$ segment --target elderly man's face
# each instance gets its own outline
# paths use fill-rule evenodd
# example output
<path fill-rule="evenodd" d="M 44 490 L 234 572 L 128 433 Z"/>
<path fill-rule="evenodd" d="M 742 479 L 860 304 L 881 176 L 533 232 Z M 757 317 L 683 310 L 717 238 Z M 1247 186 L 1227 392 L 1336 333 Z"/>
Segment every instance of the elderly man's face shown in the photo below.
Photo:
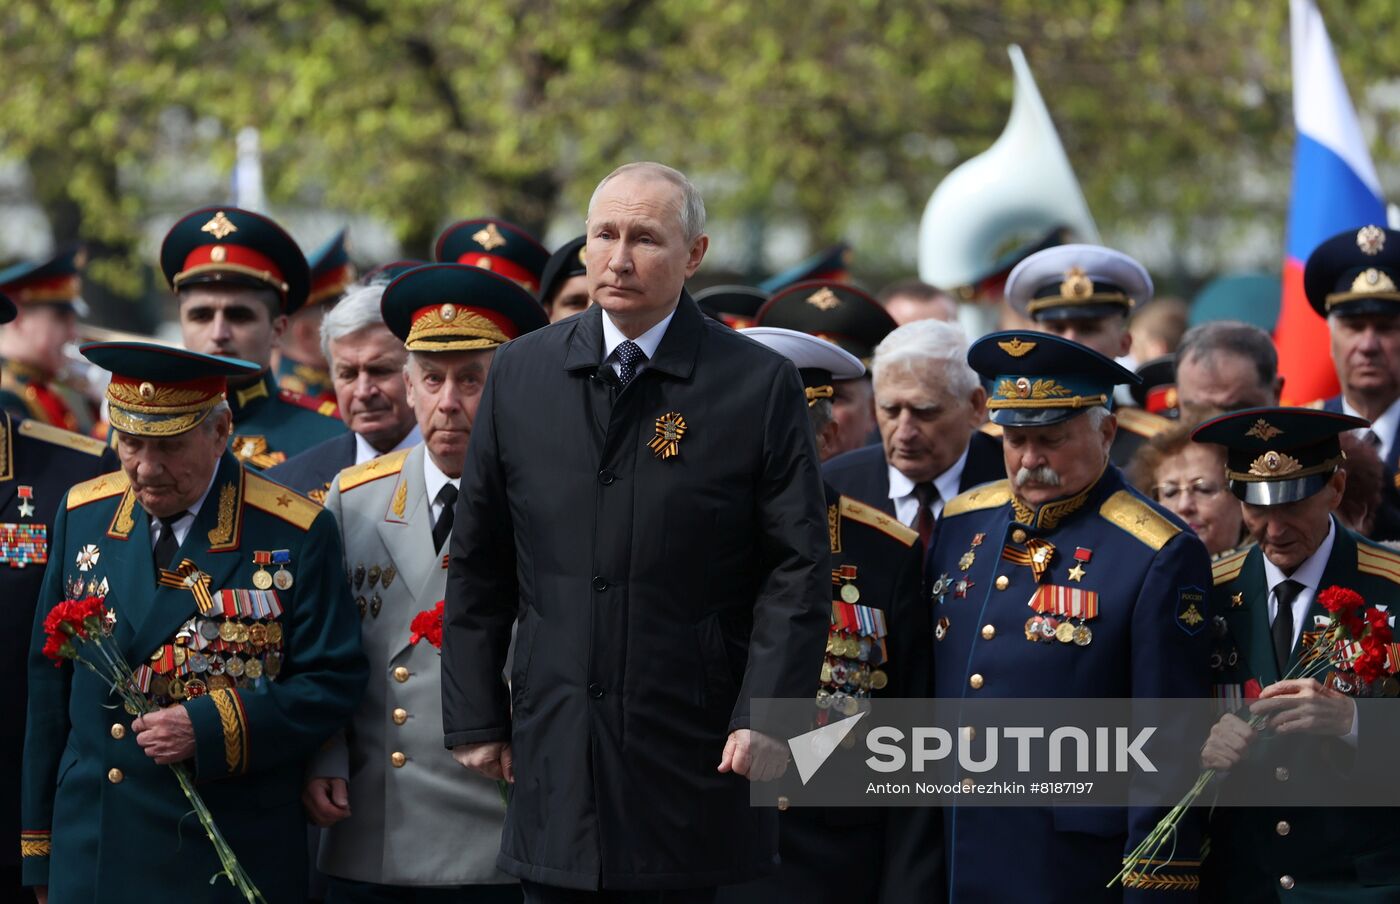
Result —
<path fill-rule="evenodd" d="M 415 414 L 407 399 L 407 387 L 402 375 L 407 354 L 402 343 L 386 326 L 375 324 L 329 342 L 331 375 L 341 417 L 352 431 L 360 435 L 378 451 L 385 452 L 393 448 L 413 429 Z"/>
<path fill-rule="evenodd" d="M 1091 318 L 1050 320 L 1034 324 L 1037 330 L 1057 335 L 1090 348 L 1110 358 L 1117 358 L 1127 354 L 1131 346 L 1131 336 L 1126 315 L 1111 314 L 1103 317 Z"/>
<path fill-rule="evenodd" d="M 833 381 L 834 394 L 832 407 L 835 430 L 822 460 L 867 445 L 877 426 L 874 409 L 872 384 L 868 376 L 854 379 Z"/>
<path fill-rule="evenodd" d="M 1005 427 L 1003 446 L 1007 474 L 1018 497 L 1027 505 L 1038 506 L 1057 499 L 1073 496 L 1090 486 L 1102 472 L 1108 459 L 1108 451 L 1116 431 L 1116 419 L 1109 415 L 1096 430 L 1088 414 L 1084 413 L 1053 425 L 1037 427 Z"/>
<path fill-rule="evenodd" d="M 1210 407 L 1228 411 L 1254 407 L 1274 406 L 1278 404 L 1278 385 L 1261 383 L 1257 368 L 1247 357 L 1228 351 L 1218 351 L 1208 354 L 1192 355 L 1178 363 L 1176 377 L 1178 396 L 1181 405 L 1196 408 Z"/>
<path fill-rule="evenodd" d="M 198 284 L 181 289 L 179 309 L 180 326 L 185 347 L 191 351 L 238 358 L 267 367 L 270 363 L 273 347 L 284 331 L 288 321 L 286 315 L 273 316 L 261 291 L 234 285 Z"/>
<path fill-rule="evenodd" d="M 494 349 L 422 353 L 411 354 L 404 372 L 408 400 L 414 410 L 419 428 L 433 461 L 448 477 L 455 478 L 461 475 L 472 429 L 491 362 L 494 356 Z"/>
<path fill-rule="evenodd" d="M 1339 469 L 1320 492 L 1295 502 L 1271 506 L 1243 504 L 1244 523 L 1251 536 L 1255 539 L 1264 555 L 1284 573 L 1290 574 L 1318 549 L 1328 533 L 1331 514 L 1340 503 L 1346 480 L 1345 472 Z"/>
<path fill-rule="evenodd" d="M 608 313 L 621 328 L 634 324 L 650 328 L 675 306 L 685 281 L 698 269 L 709 243 L 705 235 L 687 241 L 682 225 L 683 194 L 681 188 L 660 177 L 639 173 L 626 173 L 612 179 L 598 192 L 588 216 L 585 260 L 589 296 Z"/>
<path fill-rule="evenodd" d="M 1332 315 L 1328 320 L 1330 331 L 1332 356 L 1344 391 L 1359 396 L 1392 399 L 1400 395 L 1400 315 L 1374 315 L 1350 316 Z"/>
<path fill-rule="evenodd" d="M 932 362 L 882 369 L 875 385 L 876 414 L 887 462 L 915 483 L 931 480 L 950 468 L 967 448 L 972 432 L 982 420 L 985 393 L 979 385 L 966 397 L 958 397 L 946 390 L 945 367 Z"/>
<path fill-rule="evenodd" d="M 140 505 L 154 517 L 165 517 L 189 509 L 207 489 L 227 444 L 231 429 L 231 415 L 221 411 L 192 429 L 176 436 L 155 438 L 119 433 L 117 450 L 122 469 L 129 480 Z"/>
<path fill-rule="evenodd" d="M 590 305 L 588 277 L 582 274 L 571 277 L 557 288 L 549 308 L 549 322 L 553 323 L 583 311 Z"/>

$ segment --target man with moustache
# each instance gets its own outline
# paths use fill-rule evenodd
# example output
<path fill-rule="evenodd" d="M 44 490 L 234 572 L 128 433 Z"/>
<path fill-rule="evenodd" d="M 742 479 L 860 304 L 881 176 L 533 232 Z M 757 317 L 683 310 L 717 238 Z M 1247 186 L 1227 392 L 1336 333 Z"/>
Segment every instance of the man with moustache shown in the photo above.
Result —
<path fill-rule="evenodd" d="M 1207 693 L 1208 556 L 1201 542 L 1171 515 L 1133 489 L 1108 458 L 1117 425 L 1110 408 L 1115 385 L 1134 382 L 1138 377 L 1090 348 L 1044 333 L 1012 331 L 990 334 L 971 346 L 968 363 L 993 386 L 987 405 L 992 420 L 1004 428 L 1005 479 L 964 493 L 946 504 L 927 576 L 933 587 L 935 697 L 970 700 L 1000 698 L 1199 697 Z M 1148 894 L 1179 895 L 1199 884 L 1200 834 L 1192 816 L 1183 820 L 1169 861 L 1123 878 L 1123 891 L 1104 887 L 1166 811 L 1158 808 L 1010 808 L 953 806 L 944 815 L 950 901 L 1102 902 Z M 1017 869 L 1005 868 L 1007 850 L 1016 850 Z"/>
<path fill-rule="evenodd" d="M 872 366 L 877 418 L 882 442 L 832 458 L 823 465 L 823 477 L 841 493 L 873 505 L 917 532 L 927 550 L 938 516 L 949 499 L 977 485 L 1003 477 L 1000 440 L 978 430 L 985 417 L 986 394 L 976 374 L 967 364 L 967 339 L 958 324 L 922 319 L 893 330 L 876 348 Z"/>
<path fill-rule="evenodd" d="M 170 229 L 161 247 L 160 262 L 167 281 L 179 300 L 179 321 L 185 347 L 193 351 L 250 361 L 262 368 L 251 376 L 235 375 L 229 379 L 228 400 L 234 422 L 229 446 L 239 460 L 258 470 L 268 469 L 319 443 L 345 432 L 345 425 L 334 415 L 334 403 L 317 402 L 280 388 L 271 368 L 273 349 L 287 327 L 289 317 L 307 301 L 310 284 L 309 268 L 299 247 L 281 227 L 262 215 L 230 207 L 200 209 L 184 216 Z"/>
<path fill-rule="evenodd" d="M 323 503 L 337 472 L 385 454 L 410 447 L 422 441 L 402 373 L 408 356 L 402 341 L 386 327 L 381 310 L 384 284 L 356 288 L 326 314 L 322 323 L 322 346 L 330 367 L 339 413 L 350 431 L 323 442 L 271 469 L 268 476 Z"/>
<path fill-rule="evenodd" d="M 830 569 L 826 513 L 800 375 L 790 361 L 704 316 L 684 288 L 708 250 L 702 198 L 686 176 L 658 163 L 621 166 L 599 184 L 588 207 L 586 256 L 592 308 L 498 348 L 472 432 L 453 531 L 444 623 L 442 678 L 446 742 L 463 765 L 513 784 L 497 866 L 521 878 L 527 902 L 710 902 L 717 886 L 759 877 L 774 869 L 777 813 L 750 807 L 748 781 L 776 777 L 787 765 L 782 744 L 749 729 L 752 699 L 808 696 L 821 661 L 829 618 Z M 500 678 L 517 621 L 510 688 Z"/>
<path fill-rule="evenodd" d="M 547 324 L 542 309 L 528 292 L 503 277 L 466 265 L 442 264 L 414 269 L 383 291 L 383 318 L 408 355 L 402 374 L 422 438 L 418 444 L 341 472 L 325 503 L 340 527 L 373 679 L 351 725 L 317 756 L 302 796 L 310 816 L 324 831 L 318 865 L 330 879 L 326 902 L 440 901 L 485 902 L 521 900 L 518 883 L 495 867 L 505 812 L 495 782 L 460 767 L 443 745 L 440 655 L 430 642 L 413 642 L 415 618 L 443 600 L 447 576 L 444 560 L 465 455 L 493 354 L 502 343 Z"/>

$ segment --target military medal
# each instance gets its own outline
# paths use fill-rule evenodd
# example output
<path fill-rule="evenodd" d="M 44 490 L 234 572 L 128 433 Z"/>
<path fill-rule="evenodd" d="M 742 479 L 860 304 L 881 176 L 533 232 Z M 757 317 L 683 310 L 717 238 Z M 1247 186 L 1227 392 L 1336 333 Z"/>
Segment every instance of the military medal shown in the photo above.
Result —
<path fill-rule="evenodd" d="M 819 709 L 826 710 L 831 706 L 831 700 L 832 694 L 827 688 L 822 688 L 817 691 L 815 701 L 816 705 Z"/>
<path fill-rule="evenodd" d="M 964 577 L 956 583 L 954 591 L 955 598 L 966 598 L 970 587 L 973 586 L 973 582 Z"/>
<path fill-rule="evenodd" d="M 1085 623 L 1082 622 L 1075 627 L 1073 634 L 1073 642 L 1077 645 L 1082 647 L 1091 644 L 1093 637 L 1093 633 L 1090 627 Z"/>
<path fill-rule="evenodd" d="M 933 584 L 931 590 L 931 595 L 937 602 L 942 603 L 944 598 L 952 583 L 948 574 L 942 574 Z"/>
<path fill-rule="evenodd" d="M 208 689 L 204 681 L 198 678 L 190 678 L 185 684 L 185 692 L 188 698 L 193 699 L 205 694 Z"/>
<path fill-rule="evenodd" d="M 961 557 L 958 563 L 958 568 L 964 572 L 970 570 L 975 562 L 975 552 L 972 550 L 968 550 Z"/>
<path fill-rule="evenodd" d="M 273 622 L 267 626 L 267 635 L 269 644 L 279 644 L 283 638 L 283 629 L 279 623 Z"/>
<path fill-rule="evenodd" d="M 249 642 L 256 646 L 260 647 L 266 645 L 267 641 L 267 629 L 265 625 L 261 624 L 254 624 L 249 629 Z"/>
<path fill-rule="evenodd" d="M 355 602 L 360 616 L 363 620 L 367 612 L 367 600 L 362 596 L 357 596 Z"/>
<path fill-rule="evenodd" d="M 935 629 L 935 637 L 937 641 L 941 641 L 946 637 L 950 622 L 948 618 L 944 617 L 939 619 Z"/>
<path fill-rule="evenodd" d="M 1057 626 L 1055 632 L 1055 638 L 1061 643 L 1067 644 L 1072 642 L 1074 638 L 1075 627 L 1070 621 L 1062 621 Z"/>
<path fill-rule="evenodd" d="M 840 595 L 843 601 L 853 604 L 858 602 L 860 598 L 860 592 L 854 584 L 846 583 L 841 586 Z"/>
<path fill-rule="evenodd" d="M 291 563 L 290 550 L 272 550 L 272 563 L 279 566 L 273 577 L 273 584 L 279 590 L 285 591 L 291 588 L 294 582 L 292 574 L 287 567 Z"/>
<path fill-rule="evenodd" d="M 1092 550 L 1087 548 L 1077 547 L 1073 557 L 1074 563 L 1068 572 L 1068 579 L 1076 583 L 1081 582 L 1085 572 L 1084 565 L 1090 561 L 1092 556 Z"/>
<path fill-rule="evenodd" d="M 100 558 L 100 550 L 96 545 L 88 544 L 83 546 L 77 554 L 76 565 L 80 572 L 86 572 L 91 570 L 98 562 Z"/>
<path fill-rule="evenodd" d="M 373 596 L 370 602 L 370 610 L 372 618 L 377 618 L 381 610 L 383 602 L 381 596 L 376 592 Z"/>
<path fill-rule="evenodd" d="M 200 636 L 207 641 L 212 641 L 220 638 L 220 627 L 213 619 L 203 618 L 198 620 L 197 625 L 197 629 Z"/>
<path fill-rule="evenodd" d="M 225 663 L 225 672 L 229 675 L 235 678 L 242 676 L 244 672 L 245 661 L 239 656 L 235 654 L 228 657 Z"/>
<path fill-rule="evenodd" d="M 1027 619 L 1024 630 L 1026 639 L 1033 642 L 1039 642 L 1041 634 L 1040 627 L 1043 620 L 1040 615 L 1035 615 Z"/>
<path fill-rule="evenodd" d="M 20 502 L 18 507 L 21 518 L 29 518 L 33 517 L 35 510 L 33 503 L 34 493 L 32 486 L 26 486 L 20 485 L 17 492 Z"/>
<path fill-rule="evenodd" d="M 252 577 L 252 582 L 258 590 L 269 590 L 273 585 L 273 576 L 264 569 L 271 561 L 271 555 L 270 551 L 256 550 L 254 554 L 254 563 L 259 567 Z"/>
<path fill-rule="evenodd" d="M 366 575 L 366 571 L 363 563 L 357 563 L 353 575 L 353 582 L 356 592 L 362 588 Z"/>
<path fill-rule="evenodd" d="M 882 690 L 888 685 L 888 676 L 884 671 L 877 669 L 871 672 L 870 677 L 870 687 L 875 690 Z"/>
<path fill-rule="evenodd" d="M 374 589 L 380 579 L 381 573 L 381 568 L 376 564 L 371 567 L 368 572 L 368 582 L 370 589 Z"/>
<path fill-rule="evenodd" d="M 396 575 L 396 569 L 394 566 L 390 565 L 383 570 L 381 578 L 383 588 L 386 589 L 390 586 Z"/>
<path fill-rule="evenodd" d="M 262 662 L 256 658 L 250 658 L 247 662 L 244 668 L 244 677 L 255 680 L 263 676 L 264 668 Z"/>

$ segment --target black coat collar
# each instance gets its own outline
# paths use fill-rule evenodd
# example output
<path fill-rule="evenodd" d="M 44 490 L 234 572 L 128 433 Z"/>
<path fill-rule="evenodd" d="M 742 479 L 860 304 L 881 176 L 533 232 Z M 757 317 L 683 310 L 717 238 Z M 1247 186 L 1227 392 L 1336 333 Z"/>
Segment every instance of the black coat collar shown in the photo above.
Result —
<path fill-rule="evenodd" d="M 647 362 L 647 369 L 665 373 L 680 379 L 688 379 L 693 371 L 706 325 L 704 316 L 687 291 L 683 289 L 674 315 L 653 358 Z M 603 311 L 598 305 L 594 305 L 578 317 L 569 340 L 563 367 L 569 371 L 595 371 L 603 364 Z"/>

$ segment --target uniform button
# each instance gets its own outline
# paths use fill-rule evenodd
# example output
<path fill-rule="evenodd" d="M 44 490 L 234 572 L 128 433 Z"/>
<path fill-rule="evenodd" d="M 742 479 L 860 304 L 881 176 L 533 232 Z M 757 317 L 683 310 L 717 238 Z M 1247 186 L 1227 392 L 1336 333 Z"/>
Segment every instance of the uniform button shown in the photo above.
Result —
<path fill-rule="evenodd" d="M 124 778 L 123 772 L 118 768 L 114 767 L 108 771 L 107 776 L 110 783 L 114 784 L 118 784 L 122 782 Z"/>
<path fill-rule="evenodd" d="M 127 731 L 124 725 L 116 723 L 111 726 L 110 731 L 111 736 L 113 739 L 120 740 L 126 736 Z"/>
<path fill-rule="evenodd" d="M 1279 878 L 1279 885 L 1285 890 L 1290 890 L 1294 888 L 1295 884 L 1294 878 L 1290 875 L 1285 874 Z"/>
<path fill-rule="evenodd" d="M 604 695 L 604 688 L 598 683 L 595 682 L 588 684 L 587 691 L 590 697 L 594 699 L 601 699 Z"/>
<path fill-rule="evenodd" d="M 399 666 L 394 669 L 392 674 L 395 681 L 402 683 L 406 682 L 411 674 L 405 666 Z"/>
<path fill-rule="evenodd" d="M 997 590 L 1005 590 L 1009 585 L 1009 578 L 1005 575 L 996 577 L 995 586 Z"/>
<path fill-rule="evenodd" d="M 1279 836 L 1287 836 L 1291 830 L 1290 824 L 1285 820 L 1280 820 L 1276 826 L 1276 831 Z"/>
<path fill-rule="evenodd" d="M 408 714 L 406 710 L 402 708 L 395 708 L 392 712 L 392 720 L 397 725 L 402 725 L 406 723 L 408 716 Z"/>
<path fill-rule="evenodd" d="M 1018 528 L 1013 531 L 1012 536 L 1013 542 L 1022 543 L 1027 539 L 1027 535 L 1025 531 Z"/>
<path fill-rule="evenodd" d="M 1282 782 L 1287 782 L 1290 776 L 1289 770 L 1285 767 L 1279 766 L 1274 770 L 1274 774 L 1277 781 Z"/>
<path fill-rule="evenodd" d="M 600 576 L 595 576 L 592 583 L 592 586 L 595 591 L 601 592 L 606 590 L 608 586 L 607 580 Z"/>
<path fill-rule="evenodd" d="M 984 640 L 990 640 L 994 638 L 996 633 L 995 627 L 990 624 L 985 624 L 981 630 L 981 635 Z"/>
<path fill-rule="evenodd" d="M 614 472 L 610 469 L 604 468 L 598 472 L 598 478 L 601 484 L 608 486 L 612 485 L 616 479 Z"/>
<path fill-rule="evenodd" d="M 972 689 L 981 689 L 984 684 L 984 680 L 982 674 L 972 674 L 969 679 L 969 684 Z"/>
<path fill-rule="evenodd" d="M 401 768 L 406 764 L 407 758 L 405 754 L 398 751 L 396 751 L 391 754 L 390 758 L 392 765 L 396 768 Z"/>

